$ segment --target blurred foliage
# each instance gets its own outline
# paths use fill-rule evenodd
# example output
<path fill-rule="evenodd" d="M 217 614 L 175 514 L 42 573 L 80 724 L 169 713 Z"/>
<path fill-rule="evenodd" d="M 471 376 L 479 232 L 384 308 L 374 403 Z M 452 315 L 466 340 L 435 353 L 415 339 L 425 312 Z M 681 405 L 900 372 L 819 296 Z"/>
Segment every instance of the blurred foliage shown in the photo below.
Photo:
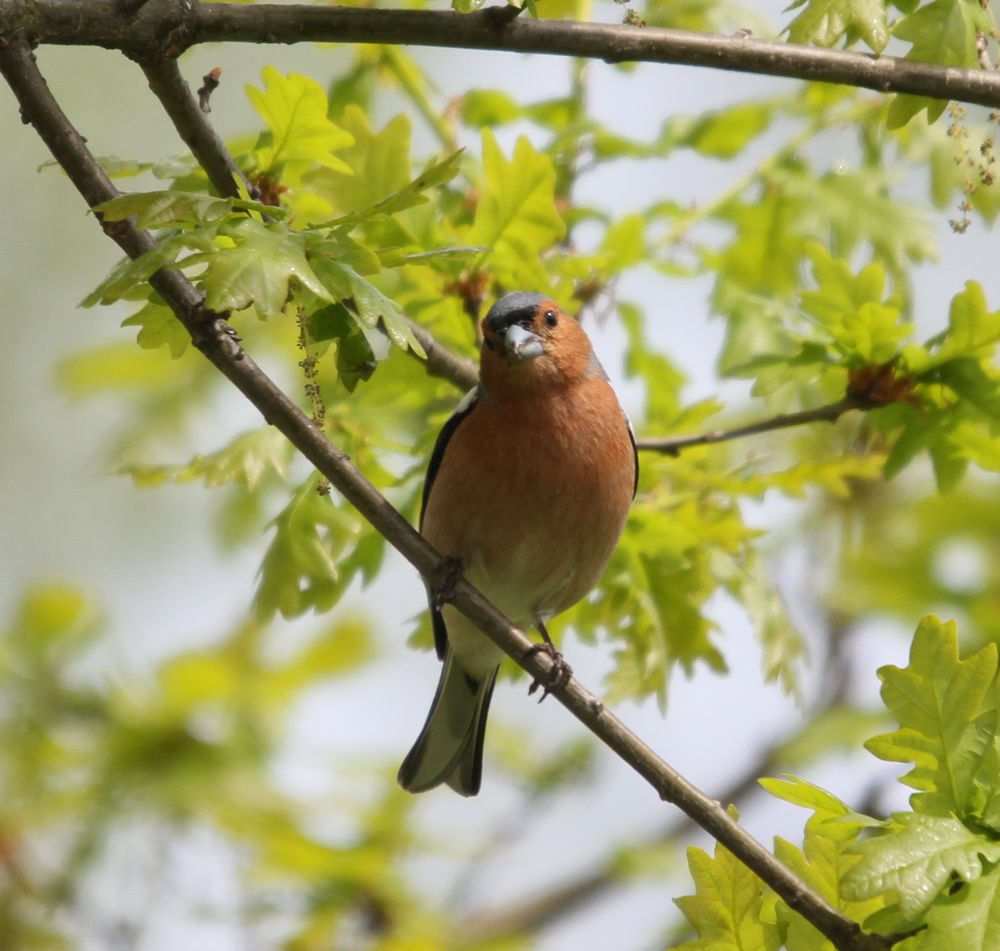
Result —
<path fill-rule="evenodd" d="M 473 88 L 444 103 L 430 73 L 402 48 L 366 45 L 329 84 L 269 67 L 246 91 L 261 127 L 230 147 L 259 196 L 219 197 L 189 155 L 152 163 L 106 156 L 105 170 L 137 189 L 99 208 L 107 221 L 131 218 L 157 235 L 156 250 L 113 269 L 83 303 L 129 302 L 138 345 L 117 343 L 66 360 L 60 383 L 75 396 L 111 393 L 127 406 L 112 464 L 143 488 L 194 483 L 216 490 L 218 536 L 228 545 L 263 549 L 251 614 L 209 647 L 170 658 L 140 683 L 132 676 L 85 677 L 87 653 L 102 642 L 100 611 L 71 586 L 29 590 L 0 638 L 0 948 L 78 947 L 74 934 L 134 927 L 144 910 L 121 908 L 120 921 L 89 921 L 81 894 L 129 830 L 176 839 L 210 828 L 238 868 L 243 916 L 286 949 L 525 948 L 535 943 L 532 929 L 476 929 L 443 907 L 431 908 L 405 861 L 416 855 L 470 866 L 475 857 L 447 854 L 446 835 L 425 835 L 385 763 L 356 764 L 366 789 L 355 801 L 315 804 L 288 797 L 274 777 L 292 708 L 319 683 L 362 674 L 375 653 L 368 623 L 340 615 L 276 661 L 271 632 L 288 619 L 329 611 L 380 575 L 386 544 L 267 427 L 218 434 L 217 446 L 193 455 L 191 438 L 225 383 L 195 351 L 147 280 L 158 267 L 180 268 L 231 321 L 252 353 L 266 355 L 309 413 L 400 510 L 415 519 L 425 458 L 459 395 L 451 383 L 426 375 L 411 320 L 461 356 L 475 358 L 477 320 L 505 290 L 550 292 L 587 322 L 617 320 L 624 337 L 624 373 L 641 402 L 639 435 L 669 436 L 851 400 L 859 410 L 801 436 L 779 432 L 669 455 L 643 454 L 637 504 L 601 586 L 564 618 L 567 628 L 613 655 L 607 698 L 667 698 L 676 673 L 727 672 L 727 644 L 717 620 L 720 602 L 737 603 L 759 641 L 762 676 L 800 699 L 806 712 L 794 735 L 776 737 L 768 767 L 803 769 L 826 754 L 854 751 L 887 717 L 853 699 L 850 632 L 887 615 L 908 628 L 924 613 L 956 614 L 977 655 L 960 662 L 954 626 L 923 622 L 907 670 L 883 669 L 883 699 L 901 728 L 868 743 L 883 760 L 912 762 L 913 810 L 884 820 L 866 817 L 804 779 L 767 780 L 768 791 L 812 811 L 801 845 L 778 839 L 775 854 L 846 914 L 881 931 L 927 926 L 900 948 L 946 948 L 949 933 L 990 935 L 997 848 L 995 645 L 1000 639 L 997 474 L 1000 470 L 1000 314 L 973 275 L 952 290 L 948 313 L 930 313 L 913 292 L 913 269 L 934 260 L 941 216 L 958 211 L 952 229 L 990 228 L 1000 207 L 992 170 L 997 119 L 932 102 L 814 84 L 694 115 L 667 115 L 648 141 L 629 137 L 588 110 L 588 70 L 571 61 L 565 95 L 522 103 L 502 89 Z M 784 15 L 790 41 L 882 51 L 906 43 L 911 58 L 975 67 L 977 36 L 995 36 L 992 13 L 976 0 L 798 0 Z M 723 849 L 688 853 L 696 895 L 679 900 L 684 947 L 821 948 L 830 946 Z M 709 311 L 724 327 L 718 374 L 748 385 L 746 405 L 686 399 L 684 372 L 652 342 L 685 332 L 687 319 L 629 301 L 621 279 L 639 270 L 665 288 L 689 277 L 710 280 Z M 496 724 L 491 764 L 533 805 L 589 782 L 594 748 L 577 740 L 547 751 Z M 694 202 L 677 177 L 666 173 L 630 212 L 577 197 L 587 179 L 680 159 L 703 162 L 718 190 Z M 759 27 L 757 11 L 717 0 L 647 0 L 630 11 L 650 25 L 717 31 Z M 660 834 L 616 849 L 603 876 L 609 885 L 665 876 L 673 840 Z M 814 569 L 806 586 L 813 627 L 802 634 L 770 572 L 789 553 Z M 537 0 L 523 15 L 587 19 L 594 11 L 582 0 Z M 427 125 L 436 154 L 414 155 L 413 123 Z M 801 672 L 810 653 L 830 674 L 818 689 Z M 317 816 L 333 814 L 347 835 L 323 835 Z M 404 110 L 382 125 L 373 118 L 402 100 Z M 774 522 L 761 500 L 793 514 Z M 425 620 L 412 639 L 429 646 Z"/>

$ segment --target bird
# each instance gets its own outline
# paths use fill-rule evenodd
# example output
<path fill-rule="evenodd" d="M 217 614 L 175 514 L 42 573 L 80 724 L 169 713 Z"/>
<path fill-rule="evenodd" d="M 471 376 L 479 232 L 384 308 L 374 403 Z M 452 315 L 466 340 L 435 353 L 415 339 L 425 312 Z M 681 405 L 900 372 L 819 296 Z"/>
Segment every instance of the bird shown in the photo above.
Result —
<path fill-rule="evenodd" d="M 568 677 L 569 668 L 552 645 L 545 623 L 583 598 L 598 581 L 621 535 L 637 487 L 638 461 L 634 432 L 581 324 L 550 297 L 536 292 L 512 292 L 495 301 L 483 320 L 479 380 L 443 427 L 432 451 L 424 484 L 419 529 L 423 537 L 518 627 L 536 626 L 544 641 L 537 647 L 554 657 L 553 677 Z M 502 653 L 474 624 L 427 587 L 437 657 L 443 662 L 439 682 L 423 729 L 398 771 L 398 784 L 415 794 L 445 784 L 463 796 L 476 796 L 481 784 L 485 725 Z"/>

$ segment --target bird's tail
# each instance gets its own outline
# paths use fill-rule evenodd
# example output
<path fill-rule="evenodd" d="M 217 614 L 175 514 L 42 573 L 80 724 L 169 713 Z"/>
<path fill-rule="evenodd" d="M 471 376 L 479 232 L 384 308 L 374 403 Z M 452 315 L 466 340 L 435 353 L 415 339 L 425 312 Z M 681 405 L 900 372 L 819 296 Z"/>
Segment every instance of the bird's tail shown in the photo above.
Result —
<path fill-rule="evenodd" d="M 444 782 L 461 795 L 472 796 L 478 793 L 481 781 L 484 736 L 488 710 L 498 668 L 494 668 L 485 678 L 478 680 L 467 674 L 455 661 L 450 647 L 446 655 L 436 693 L 426 722 L 418 738 L 399 769 L 398 782 L 405 789 L 414 793 L 426 791 Z"/>

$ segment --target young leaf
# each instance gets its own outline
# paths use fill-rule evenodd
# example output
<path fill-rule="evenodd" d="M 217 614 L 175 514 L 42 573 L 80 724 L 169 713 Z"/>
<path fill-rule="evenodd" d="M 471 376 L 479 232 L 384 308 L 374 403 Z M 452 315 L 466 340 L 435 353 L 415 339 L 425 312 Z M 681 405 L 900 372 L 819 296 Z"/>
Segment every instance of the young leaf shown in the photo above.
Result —
<path fill-rule="evenodd" d="M 136 313 L 122 321 L 121 326 L 136 326 L 140 328 L 137 337 L 138 345 L 144 349 L 155 349 L 165 345 L 169 350 L 171 358 L 177 359 L 184 353 L 190 342 L 190 334 L 171 309 L 160 303 L 151 302 L 147 303 Z"/>
<path fill-rule="evenodd" d="M 530 287 L 541 290 L 549 286 L 549 279 L 538 261 L 539 255 L 564 235 L 565 227 L 555 206 L 555 173 L 551 160 L 535 150 L 524 135 L 517 140 L 510 161 L 504 157 L 491 132 L 483 129 L 483 165 L 484 179 L 468 243 L 492 248 L 487 260 L 497 279 L 507 287 Z"/>
<path fill-rule="evenodd" d="M 900 19 L 893 32 L 895 37 L 913 43 L 905 58 L 926 62 L 933 62 L 975 69 L 979 67 L 977 45 L 977 31 L 989 36 L 993 26 L 992 15 L 978 0 L 935 0 Z M 901 127 L 922 110 L 926 109 L 928 122 L 933 123 L 940 117 L 947 105 L 946 101 L 911 95 L 897 95 L 890 108 L 887 122 L 889 129 Z"/>
<path fill-rule="evenodd" d="M 283 75 L 271 65 L 262 69 L 263 91 L 249 84 L 245 88 L 250 102 L 267 125 L 269 131 L 255 149 L 258 168 L 266 174 L 276 174 L 288 162 L 301 162 L 311 165 L 318 164 L 343 171 L 351 172 L 345 162 L 330 153 L 353 144 L 352 136 L 328 119 L 328 104 L 324 90 L 315 80 L 294 72 Z"/>
<path fill-rule="evenodd" d="M 985 949 L 1000 946 L 1000 866 L 995 866 L 986 873 L 971 882 L 952 885 L 947 896 L 940 899 L 929 909 L 925 917 L 927 929 L 918 951 L 956 951 L 960 949 Z"/>
<path fill-rule="evenodd" d="M 231 209 L 230 202 L 226 199 L 186 191 L 154 191 L 126 194 L 95 206 L 92 210 L 108 221 L 121 221 L 135 215 L 136 226 L 140 228 L 155 229 L 167 226 L 191 226 L 205 222 L 218 221 L 227 215 Z"/>
<path fill-rule="evenodd" d="M 298 616 L 310 610 L 321 612 L 329 610 L 339 598 L 347 581 L 338 564 L 356 544 L 363 531 L 361 518 L 350 506 L 336 506 L 331 497 L 317 492 L 317 477 L 312 476 L 296 490 L 287 506 L 274 520 L 275 533 L 261 566 L 254 604 L 258 618 L 267 619 L 277 612 L 287 618 Z"/>
<path fill-rule="evenodd" d="M 922 619 L 913 639 L 908 668 L 889 666 L 879 669 L 882 699 L 901 725 L 897 731 L 873 738 L 865 746 L 879 758 L 896 762 L 914 762 L 914 767 L 901 781 L 920 791 L 911 797 L 914 810 L 931 816 L 970 815 L 977 778 L 997 729 L 997 711 L 987 695 L 997 671 L 997 648 L 991 643 L 964 661 L 959 659 L 956 624 L 932 616 Z"/>
<path fill-rule="evenodd" d="M 333 299 L 313 270 L 306 256 L 303 236 L 291 232 L 282 222 L 263 223 L 250 219 L 242 219 L 227 229 L 227 235 L 235 241 L 235 246 L 221 249 L 207 256 L 207 267 L 199 282 L 205 288 L 207 306 L 216 311 L 241 310 L 253 304 L 262 317 L 276 316 L 282 312 L 289 297 L 290 285 L 293 280 L 320 298 L 329 301 Z"/>
<path fill-rule="evenodd" d="M 903 916 L 908 920 L 918 920 L 935 902 L 944 887 L 955 878 L 972 883 L 988 870 L 983 864 L 1000 861 L 1000 842 L 973 832 L 953 816 L 933 816 L 907 813 L 898 817 L 898 827 L 884 835 L 865 839 L 852 847 L 852 851 L 861 855 L 861 861 L 847 872 L 841 883 L 841 892 L 847 898 L 858 901 L 876 897 L 888 892 L 896 896 Z"/>
<path fill-rule="evenodd" d="M 831 47 L 843 37 L 847 37 L 845 45 L 849 45 L 859 36 L 874 53 L 881 53 L 887 44 L 889 37 L 885 0 L 797 0 L 791 8 L 804 7 L 788 27 L 789 42 Z"/>
<path fill-rule="evenodd" d="M 410 349 L 420 356 L 424 356 L 423 348 L 413 335 L 398 305 L 348 265 L 328 258 L 315 258 L 318 273 L 333 295 L 341 300 L 353 298 L 356 313 L 364 329 L 373 330 L 379 326 L 383 327 L 391 342 L 403 350 Z"/>
<path fill-rule="evenodd" d="M 842 896 L 839 885 L 845 874 L 860 862 L 860 857 L 851 852 L 852 840 L 844 837 L 828 838 L 808 827 L 801 849 L 778 836 L 775 841 L 775 856 L 802 881 L 827 900 L 833 907 L 852 920 L 861 922 L 885 906 L 886 899 L 882 894 L 856 901 Z M 783 900 L 777 903 L 775 918 L 783 934 L 785 951 L 834 951 L 834 944 L 827 939 L 803 916 L 789 907 Z"/>
<path fill-rule="evenodd" d="M 698 935 L 697 939 L 680 944 L 676 951 L 705 951 L 727 949 L 742 951 L 777 951 L 783 945 L 777 927 L 762 920 L 761 911 L 766 890 L 760 879 L 721 845 L 716 845 L 714 858 L 698 847 L 688 848 L 688 863 L 696 889 L 695 895 L 678 898 L 674 901 Z"/>
<path fill-rule="evenodd" d="M 210 454 L 196 456 L 187 465 L 172 466 L 126 465 L 117 470 L 132 476 L 137 485 L 147 487 L 159 485 L 168 480 L 183 483 L 199 480 L 208 488 L 237 484 L 249 490 L 257 489 L 267 476 L 276 475 L 283 478 L 291 455 L 291 447 L 283 435 L 272 427 L 262 427 L 238 435 L 220 449 Z"/>

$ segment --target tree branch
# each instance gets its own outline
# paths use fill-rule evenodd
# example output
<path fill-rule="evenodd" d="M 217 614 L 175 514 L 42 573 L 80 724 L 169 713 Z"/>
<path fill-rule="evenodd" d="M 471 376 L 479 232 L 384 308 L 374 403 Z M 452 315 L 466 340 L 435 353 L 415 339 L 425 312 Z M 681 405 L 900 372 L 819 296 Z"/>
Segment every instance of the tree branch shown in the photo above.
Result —
<path fill-rule="evenodd" d="M 780 414 L 763 420 L 726 430 L 716 430 L 696 435 L 671 437 L 653 437 L 636 440 L 639 451 L 657 452 L 677 457 L 684 449 L 732 440 L 775 430 L 795 427 L 816 422 L 834 422 L 847 411 L 869 409 L 874 405 L 858 395 L 849 394 L 836 402 L 812 409 L 788 414 Z M 446 379 L 464 392 L 478 382 L 478 373 L 474 365 L 447 348 L 425 329 L 408 319 L 410 328 L 427 353 L 427 359 L 423 361 L 428 374 Z"/>
<path fill-rule="evenodd" d="M 848 395 L 835 402 L 813 409 L 787 414 L 781 414 L 753 423 L 727 430 L 717 430 L 691 436 L 648 438 L 637 440 L 637 449 L 678 456 L 682 450 L 696 446 L 713 444 L 779 429 L 789 428 L 817 422 L 834 422 L 849 410 L 870 408 L 868 403 L 856 396 Z"/>
<path fill-rule="evenodd" d="M 164 57 L 147 58 L 135 56 L 146 77 L 151 89 L 160 101 L 179 134 L 208 176 L 213 186 L 222 197 L 234 197 L 238 195 L 234 175 L 243 181 L 251 197 L 260 199 L 259 190 L 240 171 L 228 150 L 202 110 L 183 77 L 175 59 Z"/>
<path fill-rule="evenodd" d="M 196 288 L 177 270 L 160 270 L 149 281 L 189 331 L 195 345 L 330 482 L 432 585 L 450 575 L 448 563 L 413 529 L 339 449 L 333 446 L 322 432 L 253 361 L 228 330 L 223 316 L 207 310 Z M 675 804 L 762 878 L 782 898 L 844 951 L 881 951 L 890 946 L 888 940 L 864 932 L 803 883 L 727 814 L 723 807 L 696 788 L 659 757 L 574 678 L 553 691 L 559 702 L 645 779 L 664 800 Z M 0 41 L 0 70 L 18 99 L 23 120 L 31 123 L 90 207 L 118 196 L 115 189 L 49 91 L 26 40 Z M 546 680 L 553 663 L 541 653 L 530 653 L 531 641 L 467 582 L 461 579 L 449 587 L 448 600 L 534 678 Z M 154 246 L 152 237 L 128 222 L 102 222 L 103 229 L 133 258 Z"/>
<path fill-rule="evenodd" d="M 513 938 L 551 925 L 580 906 L 602 897 L 613 889 L 624 885 L 620 864 L 621 848 L 616 848 L 592 869 L 577 871 L 574 876 L 547 888 L 532 888 L 528 897 L 469 915 L 460 922 L 457 931 L 472 942 L 487 944 Z M 829 674 L 823 681 L 821 694 L 803 719 L 804 725 L 796 732 L 770 744 L 719 797 L 720 801 L 738 805 L 748 797 L 761 791 L 758 778 L 780 772 L 787 756 L 786 751 L 818 719 L 844 703 L 851 682 L 852 666 L 845 650 L 850 623 L 846 617 L 830 609 L 826 615 L 827 634 L 825 639 L 828 649 L 822 665 Z M 671 845 L 689 833 L 693 822 L 686 816 L 680 821 L 672 821 L 659 831 L 652 831 L 632 843 L 631 848 L 641 849 L 650 845 Z"/>
<path fill-rule="evenodd" d="M 150 0 L 132 17 L 122 17 L 118 0 L 6 0 L 0 11 L 0 37 L 21 31 L 38 43 L 102 46 L 148 55 L 177 54 L 195 44 L 208 42 L 287 43 L 301 42 L 398 44 L 588 57 L 611 62 L 647 62 L 680 64 L 849 85 L 1000 108 L 1000 74 L 871 54 L 760 40 L 743 35 L 721 36 L 686 31 L 569 21 L 509 19 L 505 7 L 491 7 L 469 15 L 443 11 L 270 4 L 188 3 L 183 0 Z"/>
<path fill-rule="evenodd" d="M 409 328 L 424 350 L 427 358 L 422 361 L 414 351 L 409 351 L 414 357 L 423 363 L 428 374 L 447 380 L 464 392 L 475 386 L 479 378 L 478 370 L 474 363 L 458 355 L 443 345 L 428 331 L 410 318 L 405 318 Z"/>

